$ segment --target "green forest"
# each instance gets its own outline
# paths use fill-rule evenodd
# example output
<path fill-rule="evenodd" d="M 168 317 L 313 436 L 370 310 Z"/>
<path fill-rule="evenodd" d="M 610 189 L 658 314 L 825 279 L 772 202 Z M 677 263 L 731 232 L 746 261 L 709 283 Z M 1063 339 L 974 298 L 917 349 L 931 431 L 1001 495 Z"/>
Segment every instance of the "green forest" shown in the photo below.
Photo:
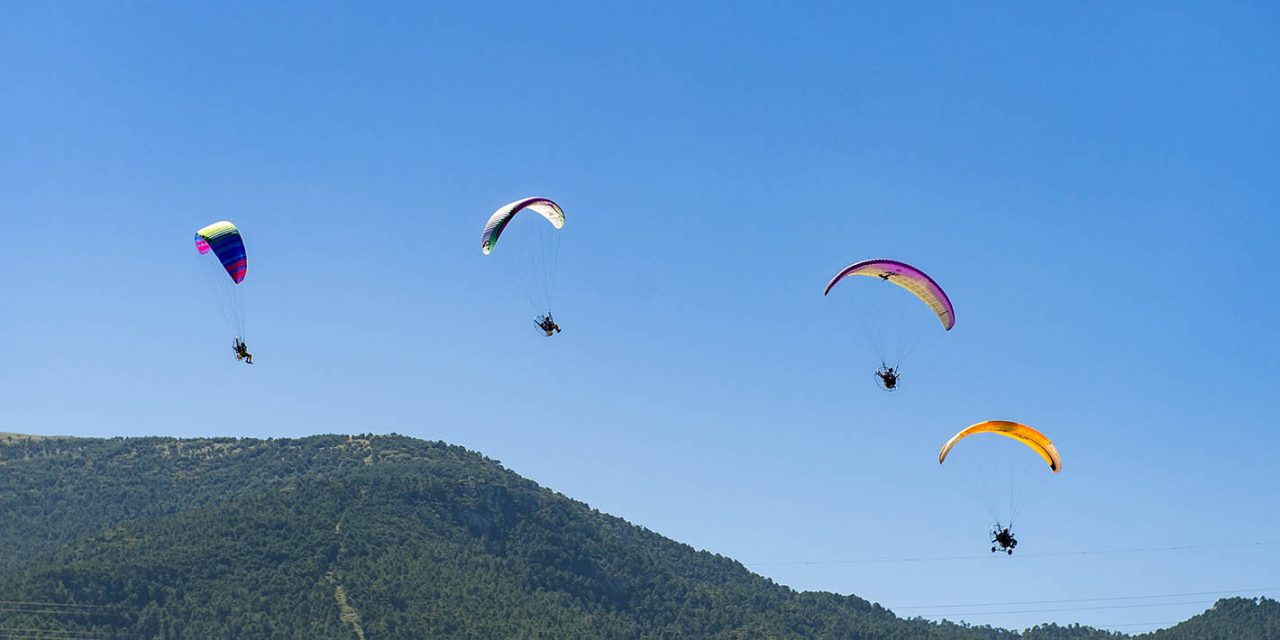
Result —
<path fill-rule="evenodd" d="M 1131 637 L 1085 627 L 1046 625 L 1020 631 L 904 618 L 856 596 L 796 591 L 751 572 L 736 560 L 688 547 L 540 486 L 463 447 L 396 436 L 320 436 L 298 439 L 61 438 L 2 434 L 0 449 L 0 638 L 272 639 L 497 638 L 936 639 L 1051 640 Z M 1151 640 L 1280 639 L 1280 602 L 1233 597 L 1170 629 L 1137 637 Z"/>

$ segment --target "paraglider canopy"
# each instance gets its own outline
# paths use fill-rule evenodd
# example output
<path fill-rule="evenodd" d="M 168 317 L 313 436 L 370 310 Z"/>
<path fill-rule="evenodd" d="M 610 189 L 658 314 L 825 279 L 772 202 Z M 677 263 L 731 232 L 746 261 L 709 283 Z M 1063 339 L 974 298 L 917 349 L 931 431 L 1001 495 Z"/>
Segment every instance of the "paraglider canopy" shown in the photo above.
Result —
<path fill-rule="evenodd" d="M 833 287 L 847 276 L 859 276 L 876 277 L 905 289 L 927 304 L 948 331 L 954 327 L 955 321 L 954 309 L 948 297 L 941 287 L 930 277 L 922 271 L 908 264 L 894 260 L 884 259 L 873 259 L 855 263 L 843 269 L 830 280 L 824 291 L 824 295 L 829 294 Z"/>
<path fill-rule="evenodd" d="M 1029 447 L 1046 462 L 1055 474 L 1061 470 L 1062 460 L 1055 446 L 1044 434 L 1026 425 L 1009 421 L 987 421 L 972 425 L 953 436 L 943 447 L 939 455 L 939 464 L 943 464 L 951 449 L 961 440 L 976 433 L 992 433 L 1014 439 Z"/>
<path fill-rule="evenodd" d="M 239 230 L 230 221 L 219 221 L 205 227 L 196 232 L 195 242 L 198 252 L 203 255 L 212 250 L 235 284 L 239 284 L 244 281 L 247 271 L 247 258 L 244 245 Z"/>
<path fill-rule="evenodd" d="M 517 213 L 526 209 L 536 212 L 546 219 L 557 229 L 563 228 L 565 221 L 565 215 L 559 205 L 549 199 L 541 197 L 528 197 L 507 204 L 496 210 L 489 218 L 484 229 L 482 237 L 482 252 L 486 255 L 490 254 L 503 231 Z"/>

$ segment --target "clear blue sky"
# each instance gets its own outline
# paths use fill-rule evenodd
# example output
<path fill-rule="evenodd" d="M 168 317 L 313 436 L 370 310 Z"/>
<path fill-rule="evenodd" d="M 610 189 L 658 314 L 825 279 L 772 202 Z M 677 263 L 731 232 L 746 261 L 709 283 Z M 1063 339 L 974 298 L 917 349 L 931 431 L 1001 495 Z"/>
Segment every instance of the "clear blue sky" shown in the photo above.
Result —
<path fill-rule="evenodd" d="M 1280 277 L 1274 267 L 1280 215 L 1280 11 L 1271 3 L 876 3 L 449 3 L 376 6 L 370 3 L 32 3 L 0 8 L 0 214 L 5 235 L 1 430 L 73 435 L 274 436 L 387 431 L 467 445 L 552 488 L 691 545 L 734 557 L 790 587 L 839 591 L 925 615 L 951 604 L 1280 588 L 1280 545 L 1066 556 L 1062 552 L 1280 540 L 1280 476 L 1271 454 L 1280 446 Z M 958 325 L 915 355 L 904 389 L 891 397 L 869 383 L 870 359 L 854 327 L 820 295 L 825 280 L 848 261 L 883 254 L 920 264 L 950 291 Z M 1040 483 L 1014 558 L 985 558 L 987 517 L 934 461 L 945 437 L 973 421 L 1020 419 L 1049 432 L 1063 451 L 1065 471 Z M 555 197 L 567 210 L 557 314 L 566 331 L 550 341 L 534 334 L 526 306 L 479 253 L 480 228 L 495 206 L 531 193 Z M 242 226 L 250 254 L 248 313 L 257 365 L 245 368 L 229 358 L 227 327 L 211 308 L 190 240 L 195 228 L 225 217 Z M 1050 620 L 1141 630 L 1190 616 L 1215 596 L 1169 598 L 1179 605 L 966 616 L 1015 627 Z M 991 610 L 1082 608 L 1079 602 Z M 902 558 L 976 557 L 907 563 Z"/>

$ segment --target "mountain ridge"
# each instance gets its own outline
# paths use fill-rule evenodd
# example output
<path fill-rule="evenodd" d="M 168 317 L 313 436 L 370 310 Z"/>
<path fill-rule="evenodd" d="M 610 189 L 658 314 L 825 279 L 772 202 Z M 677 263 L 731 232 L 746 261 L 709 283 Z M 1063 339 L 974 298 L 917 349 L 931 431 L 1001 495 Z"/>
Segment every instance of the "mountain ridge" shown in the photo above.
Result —
<path fill-rule="evenodd" d="M 1086 627 L 1037 626 L 1024 632 L 905 618 L 857 596 L 793 590 L 753 573 L 733 559 L 679 543 L 545 488 L 462 446 L 395 435 L 326 435 L 295 439 L 66 438 L 0 434 L 0 549 L 0 600 L 90 606 L 0 611 L 0 627 L 45 629 L 133 638 L 420 638 L 949 638 L 1050 640 L 1129 637 Z M 1201 632 L 1222 627 L 1221 617 L 1248 620 L 1264 634 L 1280 629 L 1280 612 L 1266 599 L 1247 606 L 1229 599 L 1184 623 Z M 1176 627 L 1141 638 L 1274 638 L 1280 635 L 1177 635 Z"/>

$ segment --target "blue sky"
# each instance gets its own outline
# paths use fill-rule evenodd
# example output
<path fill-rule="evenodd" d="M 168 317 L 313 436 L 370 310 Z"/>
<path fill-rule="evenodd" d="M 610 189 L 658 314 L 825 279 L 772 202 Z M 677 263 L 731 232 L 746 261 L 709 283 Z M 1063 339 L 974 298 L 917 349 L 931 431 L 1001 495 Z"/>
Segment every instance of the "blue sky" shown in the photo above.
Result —
<path fill-rule="evenodd" d="M 7 3 L 0 24 L 0 213 L 6 234 L 1 430 L 82 435 L 293 436 L 332 432 L 395 432 L 469 446 L 550 487 L 681 541 L 735 558 L 791 587 L 846 592 L 925 616 L 943 605 L 1280 588 L 1280 552 L 1280 529 L 1273 505 L 1280 477 L 1266 453 L 1280 446 L 1279 278 L 1272 266 L 1280 200 L 1280 11 L 1264 3 L 979 3 L 943 7 L 933 3 L 497 3 L 474 6 L 307 3 L 188 5 L 173 3 Z M 884 395 L 869 382 L 875 364 L 858 331 L 820 288 L 845 263 L 880 254 L 916 263 L 940 280 L 957 307 L 957 327 L 913 355 L 901 392 Z M 1037 480 L 1014 558 L 985 558 L 987 515 L 934 460 L 951 433 L 982 419 L 1017 419 L 1040 427 L 1060 445 L 1065 471 Z M 555 197 L 566 210 L 556 311 L 565 333 L 546 341 L 530 328 L 528 307 L 478 251 L 482 223 L 496 206 L 531 193 Z M 190 243 L 194 229 L 224 217 L 241 225 L 250 255 L 247 308 L 256 366 L 236 365 Z M 1139 631 L 1190 616 L 1216 598 L 1210 596 L 997 607 L 987 611 L 1074 609 L 964 617 L 1014 627 L 1053 620 Z M 1188 550 L 1063 555 L 1069 551 L 1195 547 Z"/>

